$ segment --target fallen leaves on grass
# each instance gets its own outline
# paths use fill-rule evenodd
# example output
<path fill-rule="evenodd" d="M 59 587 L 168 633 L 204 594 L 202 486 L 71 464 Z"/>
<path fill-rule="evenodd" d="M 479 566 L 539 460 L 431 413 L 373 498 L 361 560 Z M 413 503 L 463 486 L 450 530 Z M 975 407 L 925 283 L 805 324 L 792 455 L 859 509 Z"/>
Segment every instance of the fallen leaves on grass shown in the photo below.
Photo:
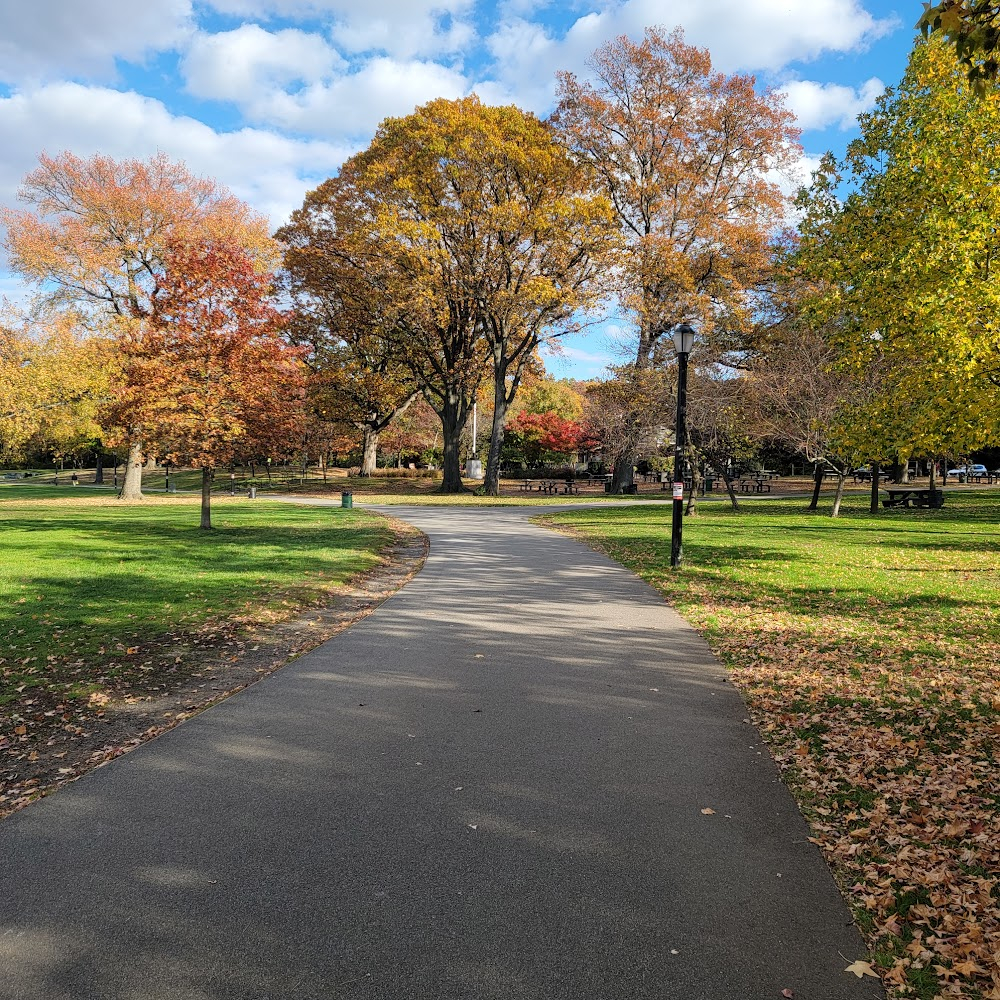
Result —
<path fill-rule="evenodd" d="M 780 612 L 770 613 L 774 642 L 750 641 L 745 631 L 716 641 L 736 667 L 733 676 L 812 826 L 812 841 L 824 851 L 858 909 L 878 967 L 898 996 L 975 998 L 1000 990 L 1000 802 L 996 780 L 997 749 L 1000 744 L 1000 646 L 980 642 L 971 661 L 942 640 L 940 648 L 919 654 L 882 648 L 877 657 L 839 641 L 833 621 L 823 636 L 800 634 L 788 620 L 776 627 Z"/>
<path fill-rule="evenodd" d="M 703 530 L 692 524 L 693 559 L 685 574 L 670 573 L 661 554 L 668 526 L 653 512 L 623 512 L 612 517 L 573 515 L 582 534 L 659 587 L 729 665 L 751 715 L 812 827 L 811 841 L 822 849 L 849 900 L 872 955 L 870 963 L 892 998 L 1000 1000 L 1000 713 L 1000 629 L 996 523 L 1000 496 L 977 495 L 956 518 L 864 518 L 833 527 L 789 509 L 755 518 L 716 514 Z"/>

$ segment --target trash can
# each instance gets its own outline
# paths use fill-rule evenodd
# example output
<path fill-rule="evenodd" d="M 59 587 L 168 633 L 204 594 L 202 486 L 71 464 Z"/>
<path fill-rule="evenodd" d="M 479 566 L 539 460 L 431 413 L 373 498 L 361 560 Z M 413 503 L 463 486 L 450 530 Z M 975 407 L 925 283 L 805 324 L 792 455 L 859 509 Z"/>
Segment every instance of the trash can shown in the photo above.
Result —
<path fill-rule="evenodd" d="M 604 483 L 604 492 L 608 494 L 612 493 L 612 484 L 609 480 Z"/>
<path fill-rule="evenodd" d="M 342 508 L 351 509 L 353 506 L 353 493 L 349 492 L 342 492 Z"/>
<path fill-rule="evenodd" d="M 257 491 L 256 486 L 250 486 L 248 492 L 248 499 L 256 499 Z"/>

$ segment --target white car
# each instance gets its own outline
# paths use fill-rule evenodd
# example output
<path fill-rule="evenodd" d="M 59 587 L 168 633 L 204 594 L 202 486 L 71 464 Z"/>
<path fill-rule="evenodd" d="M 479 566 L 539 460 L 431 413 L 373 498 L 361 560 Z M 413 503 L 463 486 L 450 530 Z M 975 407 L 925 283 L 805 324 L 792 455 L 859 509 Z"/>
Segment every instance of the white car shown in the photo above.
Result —
<path fill-rule="evenodd" d="M 978 476 L 987 476 L 988 472 L 986 466 L 982 464 L 975 464 L 968 466 L 964 466 L 948 470 L 947 477 L 957 476 L 967 476 L 971 477 Z"/>

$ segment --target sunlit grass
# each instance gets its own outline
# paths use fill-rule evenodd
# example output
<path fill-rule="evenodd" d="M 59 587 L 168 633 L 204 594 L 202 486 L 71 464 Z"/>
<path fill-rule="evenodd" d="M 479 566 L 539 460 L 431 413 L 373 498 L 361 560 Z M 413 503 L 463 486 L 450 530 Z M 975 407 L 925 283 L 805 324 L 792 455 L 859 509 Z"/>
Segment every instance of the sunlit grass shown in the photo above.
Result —
<path fill-rule="evenodd" d="M 61 664 L 73 660 L 76 678 L 88 662 L 100 663 L 103 651 L 124 648 L 209 621 L 298 606 L 314 601 L 375 564 L 391 533 L 382 520 L 364 512 L 257 501 L 215 499 L 212 532 L 200 531 L 197 498 L 160 497 L 129 505 L 90 490 L 4 485 L 0 488 L 0 704 L 11 699 L 17 687 L 52 684 Z"/>

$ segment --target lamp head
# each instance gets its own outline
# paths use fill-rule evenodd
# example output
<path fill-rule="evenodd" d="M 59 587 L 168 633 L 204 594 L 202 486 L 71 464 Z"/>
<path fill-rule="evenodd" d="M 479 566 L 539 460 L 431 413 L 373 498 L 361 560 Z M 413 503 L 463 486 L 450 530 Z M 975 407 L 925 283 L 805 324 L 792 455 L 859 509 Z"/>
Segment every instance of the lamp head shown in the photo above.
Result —
<path fill-rule="evenodd" d="M 688 323 L 681 323 L 673 328 L 672 337 L 676 353 L 679 355 L 686 355 L 690 354 L 693 348 L 696 334 L 694 329 Z"/>

